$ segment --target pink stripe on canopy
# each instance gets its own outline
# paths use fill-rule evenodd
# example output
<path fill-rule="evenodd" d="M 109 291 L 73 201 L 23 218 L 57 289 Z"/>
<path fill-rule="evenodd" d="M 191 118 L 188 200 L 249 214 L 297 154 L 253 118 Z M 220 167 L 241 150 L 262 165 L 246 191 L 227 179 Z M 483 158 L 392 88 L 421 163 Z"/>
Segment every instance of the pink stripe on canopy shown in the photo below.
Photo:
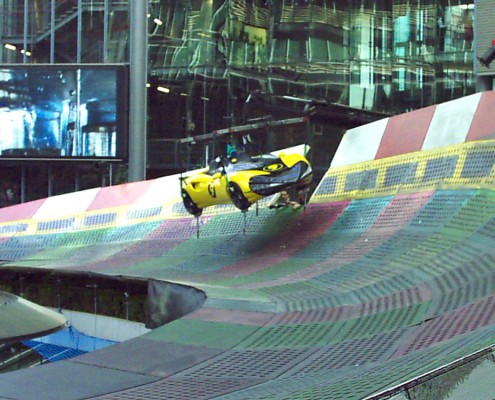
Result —
<path fill-rule="evenodd" d="M 131 183 L 117 186 L 100 188 L 101 189 L 93 201 L 88 207 L 88 211 L 96 210 L 111 207 L 118 207 L 133 204 L 138 199 L 146 194 L 146 192 L 153 182 L 153 180 L 145 181 Z"/>
<path fill-rule="evenodd" d="M 8 222 L 32 218 L 33 216 L 45 201 L 47 199 L 41 199 L 30 202 L 16 205 L 10 207 L 0 208 L 0 222 Z"/>

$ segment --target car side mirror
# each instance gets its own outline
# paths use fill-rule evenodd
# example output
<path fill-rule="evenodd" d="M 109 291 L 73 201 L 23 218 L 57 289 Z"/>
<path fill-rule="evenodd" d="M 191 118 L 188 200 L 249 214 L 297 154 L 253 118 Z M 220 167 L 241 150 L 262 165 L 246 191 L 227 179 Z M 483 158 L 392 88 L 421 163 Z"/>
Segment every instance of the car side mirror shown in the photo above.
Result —
<path fill-rule="evenodd" d="M 220 179 L 222 175 L 222 173 L 219 172 L 215 173 L 212 177 L 212 179 Z"/>

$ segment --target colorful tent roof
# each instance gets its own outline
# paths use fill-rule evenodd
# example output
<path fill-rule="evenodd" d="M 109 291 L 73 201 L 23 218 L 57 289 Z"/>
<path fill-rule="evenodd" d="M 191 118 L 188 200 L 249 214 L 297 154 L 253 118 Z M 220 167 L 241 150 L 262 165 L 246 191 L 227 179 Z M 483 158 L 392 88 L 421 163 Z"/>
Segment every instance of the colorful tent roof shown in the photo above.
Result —
<path fill-rule="evenodd" d="M 487 92 L 370 124 L 347 132 L 330 168 L 318 186 L 306 209 L 269 209 L 261 202 L 259 212 L 247 212 L 245 235 L 243 215 L 231 205 L 206 209 L 200 220 L 200 236 L 196 238 L 196 221 L 188 215 L 180 202 L 178 176 L 66 195 L 0 210 L 0 258 L 6 261 L 3 267 L 25 267 L 139 277 L 172 282 L 202 290 L 208 298 L 201 308 L 145 335 L 96 352 L 48 366 L 0 376 L 0 398 L 17 399 L 211 399 L 361 399 L 414 380 L 495 344 L 495 186 L 494 93 Z"/>

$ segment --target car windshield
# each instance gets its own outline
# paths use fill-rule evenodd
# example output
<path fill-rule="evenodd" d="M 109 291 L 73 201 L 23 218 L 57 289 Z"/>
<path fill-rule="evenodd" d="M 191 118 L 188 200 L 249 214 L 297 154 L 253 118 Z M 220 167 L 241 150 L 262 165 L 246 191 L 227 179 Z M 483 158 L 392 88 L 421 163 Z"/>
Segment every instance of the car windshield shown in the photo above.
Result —
<path fill-rule="evenodd" d="M 264 154 L 258 157 L 258 158 L 260 162 L 266 163 L 270 163 L 274 161 L 275 160 L 279 159 L 279 157 L 273 154 Z"/>
<path fill-rule="evenodd" d="M 270 163 L 280 158 L 272 154 L 268 154 L 252 157 L 243 152 L 240 152 L 238 157 L 230 159 L 223 156 L 216 158 L 209 163 L 209 168 L 207 173 L 210 175 L 220 172 L 224 172 L 231 173 L 246 170 L 259 169 Z"/>
<path fill-rule="evenodd" d="M 231 163 L 225 168 L 227 173 L 235 172 L 240 171 L 247 170 L 258 169 L 264 166 L 264 163 L 258 162 L 241 162 L 239 163 Z"/>

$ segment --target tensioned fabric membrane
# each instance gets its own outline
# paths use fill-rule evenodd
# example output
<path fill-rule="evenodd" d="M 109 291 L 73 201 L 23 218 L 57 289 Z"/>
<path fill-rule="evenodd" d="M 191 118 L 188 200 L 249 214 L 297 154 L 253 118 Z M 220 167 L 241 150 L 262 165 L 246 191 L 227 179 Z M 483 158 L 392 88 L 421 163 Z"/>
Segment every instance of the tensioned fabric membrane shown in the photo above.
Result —
<path fill-rule="evenodd" d="M 0 347 L 5 344 L 13 343 L 48 334 L 53 333 L 64 328 L 66 323 L 66 318 L 59 313 L 48 309 L 9 293 L 0 292 Z"/>
<path fill-rule="evenodd" d="M 486 92 L 358 127 L 346 133 L 333 161 L 305 210 L 260 208 L 245 215 L 230 206 L 206 209 L 199 222 L 200 236 L 196 237 L 196 220 L 187 214 L 181 203 L 177 176 L 53 197 L 0 210 L 0 258 L 4 267 L 20 267 L 150 278 L 194 287 L 205 292 L 207 299 L 201 308 L 145 335 L 90 354 L 46 366 L 0 375 L 0 399 L 362 399 L 457 361 L 495 344 L 495 92 Z"/>

